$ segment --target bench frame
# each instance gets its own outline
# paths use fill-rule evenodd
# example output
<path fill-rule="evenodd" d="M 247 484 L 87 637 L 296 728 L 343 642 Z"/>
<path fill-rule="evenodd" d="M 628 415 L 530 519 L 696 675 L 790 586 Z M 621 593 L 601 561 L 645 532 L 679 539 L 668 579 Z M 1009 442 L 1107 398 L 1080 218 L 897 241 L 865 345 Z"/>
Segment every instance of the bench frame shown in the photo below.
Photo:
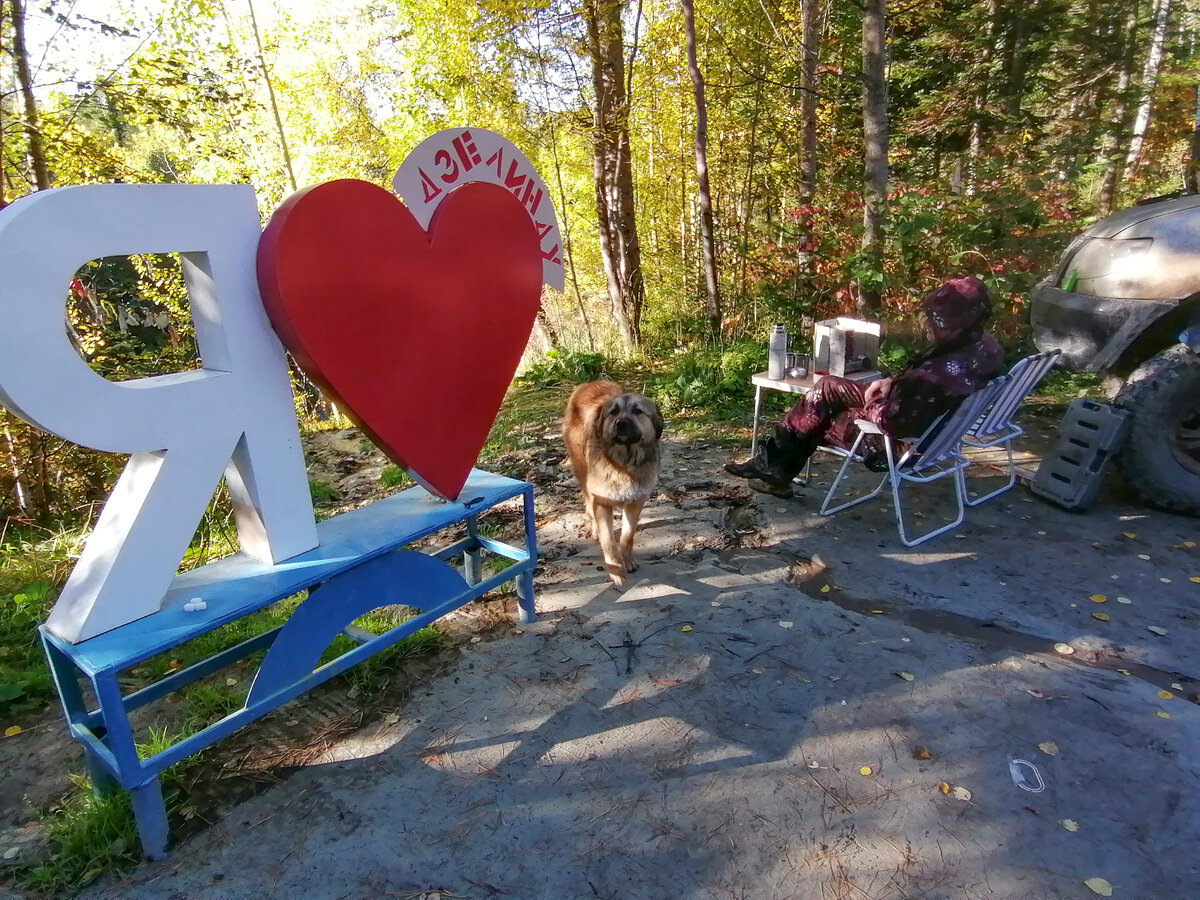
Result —
<path fill-rule="evenodd" d="M 239 554 L 177 576 L 158 612 L 78 644 L 67 643 L 42 627 L 42 639 L 71 734 L 81 743 L 94 790 L 103 793 L 117 787 L 129 791 L 143 852 L 150 860 L 164 857 L 170 833 L 159 777 L 162 771 L 504 583 L 515 579 L 523 623 L 535 621 L 533 577 L 537 556 L 532 485 L 474 469 L 456 502 L 443 501 L 418 486 L 318 524 L 319 547 L 274 566 Z M 267 651 L 242 708 L 151 756 L 140 758 L 129 718 L 130 713 L 259 651 Z M 304 590 L 311 592 L 284 623 L 125 695 L 118 677 L 131 667 Z M 523 546 L 514 546 L 478 534 L 477 516 L 484 511 L 519 496 L 523 504 Z M 416 607 L 421 614 L 379 635 L 350 624 L 360 615 L 389 604 Z M 467 536 L 431 554 L 399 548 L 464 522 Z M 319 656 L 340 633 L 359 645 L 318 667 Z M 513 560 L 512 566 L 482 580 L 482 551 Z M 446 561 L 462 558 L 461 574 Z M 205 600 L 200 610 L 193 598 Z"/>

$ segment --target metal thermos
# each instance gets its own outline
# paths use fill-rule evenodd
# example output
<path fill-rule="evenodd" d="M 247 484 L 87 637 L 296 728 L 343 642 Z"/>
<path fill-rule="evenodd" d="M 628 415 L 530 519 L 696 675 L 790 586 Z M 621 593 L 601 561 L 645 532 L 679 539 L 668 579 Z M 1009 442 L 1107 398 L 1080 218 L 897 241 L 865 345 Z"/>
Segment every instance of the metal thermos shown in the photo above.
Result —
<path fill-rule="evenodd" d="M 784 325 L 776 324 L 772 329 L 769 337 L 768 350 L 768 378 L 773 379 L 782 379 L 786 376 L 787 364 L 787 356 L 788 336 Z"/>

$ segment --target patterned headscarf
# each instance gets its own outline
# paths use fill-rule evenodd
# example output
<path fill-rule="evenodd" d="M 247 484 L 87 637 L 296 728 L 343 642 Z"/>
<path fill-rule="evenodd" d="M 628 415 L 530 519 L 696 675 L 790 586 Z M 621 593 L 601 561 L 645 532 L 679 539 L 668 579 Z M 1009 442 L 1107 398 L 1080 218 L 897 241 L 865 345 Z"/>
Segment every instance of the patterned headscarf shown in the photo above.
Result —
<path fill-rule="evenodd" d="M 934 335 L 933 344 L 938 347 L 982 327 L 990 315 L 990 300 L 985 284 L 974 276 L 948 280 L 928 293 L 922 300 L 919 307 L 922 321 L 930 326 Z"/>

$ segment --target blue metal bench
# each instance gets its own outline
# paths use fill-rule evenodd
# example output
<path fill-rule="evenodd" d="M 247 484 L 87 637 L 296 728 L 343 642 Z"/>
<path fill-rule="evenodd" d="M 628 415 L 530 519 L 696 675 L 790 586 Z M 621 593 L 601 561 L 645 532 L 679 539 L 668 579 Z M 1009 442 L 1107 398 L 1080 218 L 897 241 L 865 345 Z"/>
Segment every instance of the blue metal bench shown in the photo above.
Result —
<path fill-rule="evenodd" d="M 42 628 L 43 641 L 72 735 L 82 744 L 94 788 L 102 792 L 116 785 L 129 791 L 143 851 L 151 859 L 164 857 L 168 844 L 168 821 L 158 776 L 169 767 L 498 586 L 515 579 L 523 622 L 534 621 L 533 574 L 537 559 L 532 485 L 474 469 L 456 502 L 441 501 L 419 486 L 318 524 L 319 547 L 275 566 L 239 554 L 177 576 L 159 612 L 77 644 L 68 644 Z M 129 719 L 129 713 L 260 650 L 267 650 L 242 708 L 150 757 L 140 759 Z M 118 674 L 161 653 L 306 589 L 311 592 L 285 623 L 124 696 Z M 477 514 L 514 497 L 523 497 L 524 547 L 517 547 L 478 534 Z M 421 614 L 378 636 L 352 624 L 357 617 L 389 604 L 415 607 Z M 463 521 L 467 536 L 433 554 L 398 549 Z M 481 550 L 515 561 L 509 568 L 481 581 Z M 317 669 L 321 654 L 340 633 L 359 644 Z M 95 698 L 94 708 L 86 701 L 80 679 L 90 684 Z M 446 561 L 463 557 L 461 574 Z"/>

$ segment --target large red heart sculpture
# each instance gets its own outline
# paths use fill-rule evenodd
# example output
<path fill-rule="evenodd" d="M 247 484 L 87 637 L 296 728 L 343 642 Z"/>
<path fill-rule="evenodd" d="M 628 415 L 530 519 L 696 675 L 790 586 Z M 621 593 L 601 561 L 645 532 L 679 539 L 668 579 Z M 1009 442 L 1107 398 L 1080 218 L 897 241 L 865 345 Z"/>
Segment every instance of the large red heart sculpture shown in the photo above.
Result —
<path fill-rule="evenodd" d="M 537 231 L 520 201 L 493 183 L 468 183 L 451 192 L 435 212 L 427 235 L 402 203 L 382 188 L 358 180 L 338 180 L 308 188 L 290 196 L 273 215 L 260 241 L 257 258 L 258 280 L 270 321 L 303 370 L 347 412 L 389 457 L 430 490 L 447 499 L 457 498 L 479 454 L 526 345 L 540 302 L 542 264 Z"/>

